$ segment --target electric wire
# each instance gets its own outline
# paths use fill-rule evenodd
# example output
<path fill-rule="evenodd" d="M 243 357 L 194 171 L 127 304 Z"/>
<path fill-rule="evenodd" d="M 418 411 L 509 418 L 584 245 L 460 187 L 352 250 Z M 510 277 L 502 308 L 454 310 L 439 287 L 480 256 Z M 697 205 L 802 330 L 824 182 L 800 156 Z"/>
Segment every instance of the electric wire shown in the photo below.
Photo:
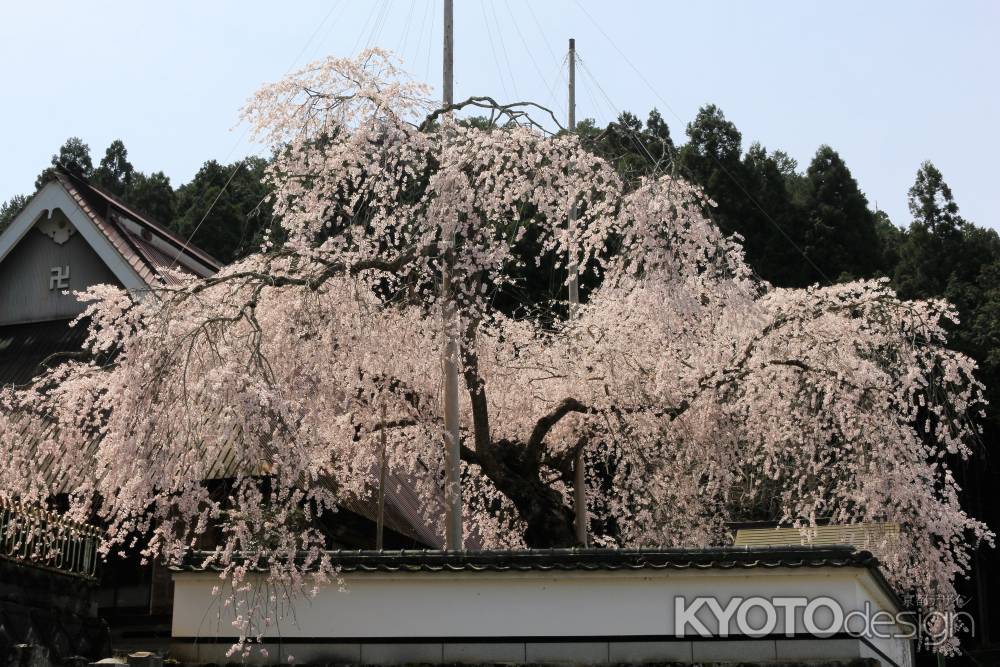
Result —
<path fill-rule="evenodd" d="M 494 18 L 498 38 L 511 81 L 513 92 L 515 97 L 519 97 L 516 81 L 510 62 L 508 51 L 504 41 L 500 22 L 496 12 L 495 3 L 490 2 L 490 8 Z"/>
<path fill-rule="evenodd" d="M 227 180 L 215 197 L 204 214 L 175 255 L 168 268 L 173 268 L 177 263 L 181 254 L 187 251 L 194 237 L 210 214 L 221 197 L 228 188 L 236 174 L 242 169 L 249 155 L 239 161 Z M 296 65 L 303 55 L 322 27 L 340 4 L 341 0 L 337 1 L 327 12 L 316 28 L 287 68 L 282 76 L 287 76 Z M 237 141 L 222 162 L 227 162 L 249 133 L 249 126 L 247 126 Z"/>
<path fill-rule="evenodd" d="M 567 101 L 560 97 L 556 97 L 554 93 L 556 85 L 563 81 L 562 75 L 563 69 L 567 64 L 568 60 L 568 53 L 560 59 L 553 50 L 545 32 L 533 9 L 531 0 L 526 0 L 525 5 L 540 36 L 540 40 L 544 45 L 551 58 L 553 64 L 557 69 L 556 77 L 551 84 L 547 86 L 548 94 L 547 101 L 558 106 L 557 110 L 561 112 L 562 117 L 567 116 Z"/>
<path fill-rule="evenodd" d="M 568 101 L 564 98 L 555 96 L 555 92 L 557 85 L 565 81 L 564 73 L 566 73 L 566 68 L 568 61 L 568 54 L 560 64 L 555 76 L 550 84 L 547 85 L 548 96 L 547 101 L 553 106 L 555 106 L 557 111 L 561 112 L 561 117 L 567 117 L 567 107 Z"/>
<path fill-rule="evenodd" d="M 404 58 L 412 25 L 413 12 L 416 4 L 416 0 L 410 0 L 409 10 L 406 16 L 402 38 L 397 45 L 397 54 L 400 58 Z"/>
<path fill-rule="evenodd" d="M 506 85 L 502 69 L 495 45 L 489 19 L 486 13 L 485 5 L 480 2 L 480 5 L 491 51 L 493 55 L 494 64 L 496 65 L 498 76 L 502 90 L 506 99 L 512 99 Z"/>
<path fill-rule="evenodd" d="M 504 4 L 510 17 L 515 30 L 522 43 L 532 65 L 544 85 L 546 81 L 545 77 L 534 56 L 530 47 L 521 31 L 516 18 L 510 7 L 509 0 L 504 0 Z"/>
<path fill-rule="evenodd" d="M 371 9 L 364 23 L 358 33 L 355 41 L 350 52 L 352 55 L 357 53 L 362 39 L 366 32 L 369 32 L 369 22 L 372 22 L 373 27 L 378 13 L 382 5 L 372 2 Z"/>
<path fill-rule="evenodd" d="M 834 283 L 826 274 L 791 237 L 732 173 L 721 162 L 714 154 L 709 154 L 719 168 L 737 187 L 785 239 L 817 272 L 828 285 Z M 575 3 L 584 14 L 639 77 L 647 87 L 660 101 L 663 105 L 679 122 L 684 123 L 679 115 L 653 86 L 597 21 L 590 14 L 579 0 L 574 0 Z"/>
<path fill-rule="evenodd" d="M 413 47 L 413 57 L 409 60 L 412 64 L 413 69 L 413 73 L 416 77 L 417 73 L 416 67 L 421 56 L 421 50 L 425 35 L 428 16 L 428 12 L 432 3 L 424 1 L 424 13 L 421 18 L 419 31 Z M 422 81 L 426 82 L 426 76 Z"/>
<path fill-rule="evenodd" d="M 390 14 L 391 0 L 385 0 L 384 10 L 376 29 L 367 46 L 369 49 L 377 46 L 383 30 L 387 24 Z"/>
<path fill-rule="evenodd" d="M 603 95 L 603 99 L 595 94 L 593 88 L 600 88 L 599 84 L 586 66 L 583 59 L 577 51 L 577 62 L 580 66 L 584 76 L 580 82 L 584 84 L 582 87 L 587 94 L 596 112 L 601 113 L 606 113 L 610 108 L 609 119 L 609 123 L 614 121 L 621 116 L 621 112 L 606 93 L 601 89 Z"/>
<path fill-rule="evenodd" d="M 541 40 L 549 53 L 553 63 L 558 63 L 560 60 L 552 48 L 547 38 L 547 34 L 542 27 L 532 7 L 532 0 L 526 0 L 525 4 L 530 14 L 541 37 Z M 565 62 L 565 56 L 561 61 Z"/>
<path fill-rule="evenodd" d="M 437 12 L 433 11 L 430 12 L 431 16 L 431 21 L 430 30 L 427 42 L 428 46 L 427 51 L 425 73 L 425 81 L 430 81 L 430 60 L 432 48 L 432 44 L 434 40 Z"/>
<path fill-rule="evenodd" d="M 304 43 L 302 48 L 293 60 L 288 69 L 290 70 L 302 57 L 320 31 L 343 0 L 338 0 L 336 3 L 332 4 L 329 10 L 317 26 L 308 40 Z"/>
<path fill-rule="evenodd" d="M 326 49 L 326 45 L 330 39 L 330 35 L 334 33 L 334 28 L 338 25 L 338 21 L 335 20 L 328 26 L 327 31 L 323 38 L 316 44 L 316 52 L 322 54 Z M 339 8 L 340 6 L 345 0 L 338 0 L 331 9 L 331 13 Z"/>

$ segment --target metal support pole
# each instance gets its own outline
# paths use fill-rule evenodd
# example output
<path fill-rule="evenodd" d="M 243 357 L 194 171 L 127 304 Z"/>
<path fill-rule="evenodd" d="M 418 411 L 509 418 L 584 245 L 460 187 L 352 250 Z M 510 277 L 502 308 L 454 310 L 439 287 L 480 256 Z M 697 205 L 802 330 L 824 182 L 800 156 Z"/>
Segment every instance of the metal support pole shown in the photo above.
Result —
<path fill-rule="evenodd" d="M 574 523 L 576 540 L 581 546 L 588 547 L 588 525 L 586 491 L 585 462 L 583 447 L 579 447 L 574 462 L 574 509 L 575 519 Z M 576 254 L 572 247 L 575 240 L 576 224 L 576 207 L 574 202 L 570 210 L 569 226 L 570 240 L 570 254 L 568 264 L 568 279 L 569 313 L 571 318 L 576 317 L 579 305 L 579 270 Z M 575 59 L 575 39 L 570 38 L 568 61 L 569 74 L 568 107 L 568 127 L 571 132 L 575 132 Z"/>
<path fill-rule="evenodd" d="M 446 467 L 445 496 L 447 510 L 446 523 L 446 549 L 451 550 L 463 549 L 460 439 L 459 418 L 458 379 L 459 356 L 457 309 L 452 295 L 451 280 L 451 269 L 453 265 L 455 240 L 453 231 L 450 240 L 446 246 L 442 272 L 442 295 L 445 342 L 443 363 L 444 371 L 445 463 Z M 443 77 L 443 105 L 453 104 L 453 0 L 444 0 Z M 445 125 L 449 122 L 450 114 L 445 117 Z"/>
<path fill-rule="evenodd" d="M 381 407 L 381 421 L 380 436 L 379 459 L 379 474 L 378 497 L 376 548 L 380 552 L 383 548 L 384 514 L 385 487 L 387 467 L 386 462 L 386 409 L 384 401 Z"/>

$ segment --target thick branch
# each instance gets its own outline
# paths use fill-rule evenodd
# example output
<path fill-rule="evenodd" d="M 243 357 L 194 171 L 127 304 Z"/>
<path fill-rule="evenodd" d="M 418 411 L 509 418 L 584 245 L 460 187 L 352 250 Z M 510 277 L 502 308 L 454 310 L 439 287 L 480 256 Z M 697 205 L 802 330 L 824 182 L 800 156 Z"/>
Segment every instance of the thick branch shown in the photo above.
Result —
<path fill-rule="evenodd" d="M 522 109 L 527 108 L 535 108 L 547 114 L 555 125 L 561 130 L 565 130 L 552 110 L 533 102 L 515 102 L 507 104 L 500 104 L 494 98 L 487 96 L 472 96 L 463 101 L 445 105 L 435 110 L 427 116 L 417 129 L 422 132 L 427 131 L 438 118 L 445 114 L 471 106 L 484 109 L 491 109 L 513 121 L 524 119 L 530 124 L 544 131 L 547 129 L 535 121 Z"/>
<path fill-rule="evenodd" d="M 565 399 L 549 412 L 538 420 L 530 435 L 527 446 L 530 459 L 537 461 L 541 460 L 542 444 L 549 431 L 565 416 L 572 413 L 590 413 L 591 409 L 576 399 L 571 397 Z"/>

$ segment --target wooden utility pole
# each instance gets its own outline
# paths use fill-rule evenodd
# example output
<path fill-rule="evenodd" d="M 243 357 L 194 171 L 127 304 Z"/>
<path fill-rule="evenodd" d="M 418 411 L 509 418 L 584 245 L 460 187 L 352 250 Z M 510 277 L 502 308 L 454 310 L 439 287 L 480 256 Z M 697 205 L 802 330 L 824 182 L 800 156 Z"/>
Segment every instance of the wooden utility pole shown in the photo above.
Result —
<path fill-rule="evenodd" d="M 577 451 L 574 463 L 574 504 L 576 541 L 582 546 L 588 546 L 588 525 L 586 495 L 585 460 L 582 446 Z M 576 206 L 574 201 L 571 206 L 569 219 L 570 251 L 568 265 L 568 280 L 569 314 L 571 318 L 576 317 L 579 306 L 579 269 L 574 248 L 576 227 Z M 569 38 L 568 67 L 568 127 L 571 132 L 575 132 L 575 39 Z"/>
<path fill-rule="evenodd" d="M 442 296 L 445 342 L 443 365 L 444 374 L 445 460 L 446 470 L 445 489 L 446 513 L 446 549 L 459 550 L 463 549 L 460 439 L 458 394 L 459 388 L 458 368 L 459 364 L 458 325 L 457 308 L 452 294 L 451 277 L 455 248 L 455 237 L 453 229 L 445 244 L 442 273 Z M 444 0 L 443 43 L 443 106 L 453 105 L 453 0 Z M 449 123 L 451 114 L 447 113 L 444 119 L 445 126 Z"/>

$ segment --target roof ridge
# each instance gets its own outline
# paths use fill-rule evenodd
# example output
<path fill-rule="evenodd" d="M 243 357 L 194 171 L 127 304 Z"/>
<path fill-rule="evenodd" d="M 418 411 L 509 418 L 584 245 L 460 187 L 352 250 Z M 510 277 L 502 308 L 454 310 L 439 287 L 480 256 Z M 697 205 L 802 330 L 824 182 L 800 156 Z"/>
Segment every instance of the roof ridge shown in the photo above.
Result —
<path fill-rule="evenodd" d="M 90 189 L 141 225 L 146 226 L 183 251 L 198 256 L 199 261 L 207 262 L 216 271 L 222 267 L 222 262 L 199 247 L 183 239 L 164 224 L 152 219 L 149 215 L 137 209 L 106 189 L 93 183 L 85 177 L 75 173 L 60 165 L 56 167 L 57 172 Z"/>

